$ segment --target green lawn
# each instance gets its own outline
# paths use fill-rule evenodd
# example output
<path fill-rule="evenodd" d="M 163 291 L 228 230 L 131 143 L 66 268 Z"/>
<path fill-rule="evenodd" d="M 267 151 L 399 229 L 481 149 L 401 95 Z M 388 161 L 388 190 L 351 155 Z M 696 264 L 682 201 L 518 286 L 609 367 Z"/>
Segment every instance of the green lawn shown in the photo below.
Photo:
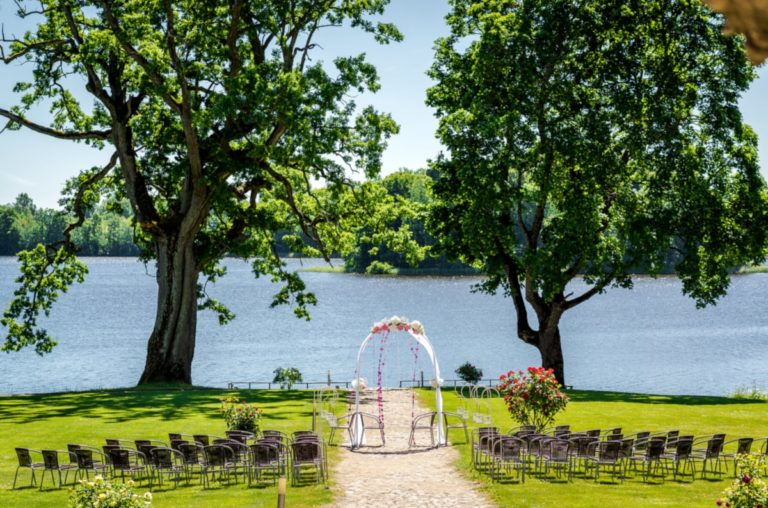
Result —
<path fill-rule="evenodd" d="M 658 431 L 677 429 L 686 434 L 703 435 L 722 432 L 727 433 L 726 440 L 744 436 L 761 437 L 768 435 L 768 403 L 760 401 L 748 401 L 717 397 L 665 396 L 589 391 L 569 391 L 570 401 L 566 411 L 558 417 L 556 424 L 570 424 L 573 430 L 622 427 L 626 434 L 645 430 Z M 604 484 L 576 477 L 571 483 L 560 483 L 534 478 L 527 478 L 525 485 L 492 483 L 486 475 L 475 472 L 471 467 L 469 445 L 456 445 L 460 452 L 460 463 L 456 465 L 469 477 L 478 480 L 486 492 L 502 507 L 560 507 L 564 508 L 591 507 L 703 507 L 714 506 L 714 502 L 731 479 L 715 481 L 697 479 L 692 483 L 667 481 L 663 484 L 644 484 L 640 478 L 627 480 L 622 484 Z M 501 399 L 492 399 L 488 405 L 494 424 L 506 430 L 514 425 L 505 408 Z M 444 392 L 444 406 L 446 411 L 455 411 L 463 403 L 451 388 Z M 426 391 L 420 395 L 424 402 L 434 407 L 434 394 Z M 464 439 L 453 429 L 449 438 L 458 442 Z M 480 425 L 468 421 L 472 427 Z"/>
<path fill-rule="evenodd" d="M 18 446 L 61 449 L 71 442 L 101 444 L 106 437 L 167 439 L 167 432 L 223 434 L 225 425 L 218 411 L 220 399 L 231 390 L 165 388 L 149 390 L 122 390 L 26 396 L 0 397 L 0 507 L 60 507 L 66 505 L 67 489 L 39 492 L 35 489 L 10 490 L 17 462 L 13 449 Z M 619 426 L 627 433 L 642 430 L 663 430 L 675 428 L 698 435 L 725 432 L 729 439 L 744 435 L 761 436 L 768 434 L 768 403 L 713 397 L 674 397 L 601 392 L 572 391 L 567 411 L 558 418 L 557 423 L 569 423 L 574 429 Z M 714 506 L 714 501 L 731 480 L 685 483 L 645 484 L 632 478 L 623 484 L 599 484 L 579 478 L 570 483 L 555 483 L 530 477 L 523 485 L 493 483 L 471 469 L 468 445 L 456 444 L 461 456 L 458 467 L 467 475 L 480 481 L 482 486 L 499 505 L 505 507 L 581 507 Z M 155 490 L 155 507 L 212 506 L 276 506 L 276 490 L 272 487 L 247 489 L 243 484 L 204 490 L 198 484 L 182 486 L 177 489 Z M 312 391 L 245 390 L 235 393 L 265 409 L 262 427 L 289 431 L 311 428 Z M 289 486 L 287 505 L 294 507 L 319 506 L 332 499 L 330 488 L 310 486 L 295 488 Z M 489 405 L 495 424 L 505 428 L 513 426 L 500 400 L 492 400 Z M 445 410 L 455 411 L 461 402 L 449 388 L 444 391 Z M 420 393 L 425 403 L 434 404 L 433 392 Z M 451 438 L 460 441 L 458 431 L 452 431 Z"/>
<path fill-rule="evenodd" d="M 167 440 L 167 432 L 223 434 L 225 430 L 223 418 L 218 412 L 221 397 L 233 393 L 263 408 L 262 428 L 290 431 L 311 428 L 312 406 L 312 391 L 185 389 L 172 388 L 144 390 L 135 389 L 41 395 L 0 397 L 0 507 L 64 507 L 67 501 L 69 488 L 39 492 L 34 488 L 11 490 L 14 474 L 17 464 L 14 447 L 26 447 L 37 449 L 66 449 L 67 443 L 103 444 L 107 437 L 134 439 L 139 438 Z M 204 490 L 196 482 L 189 486 L 180 485 L 178 489 L 154 490 L 154 507 L 218 507 L 241 506 L 256 507 L 277 505 L 277 493 L 274 487 L 247 488 L 242 484 Z M 289 484 L 286 505 L 293 507 L 319 506 L 332 500 L 329 487 L 304 486 L 293 488 Z M 24 471 L 19 484 L 29 485 L 29 471 Z"/>

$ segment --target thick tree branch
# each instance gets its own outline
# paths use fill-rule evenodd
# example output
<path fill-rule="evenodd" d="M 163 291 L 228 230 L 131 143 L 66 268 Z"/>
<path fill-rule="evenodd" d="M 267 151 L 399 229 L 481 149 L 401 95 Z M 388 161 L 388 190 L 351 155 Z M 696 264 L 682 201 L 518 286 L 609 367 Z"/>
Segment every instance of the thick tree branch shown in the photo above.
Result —
<path fill-rule="evenodd" d="M 525 235 L 526 241 L 529 248 L 534 245 L 534 240 L 530 230 L 525 223 L 523 211 L 523 199 L 517 199 L 516 212 L 518 225 Z M 523 183 L 523 172 L 522 168 L 517 168 L 517 192 L 522 193 Z M 507 143 L 511 143 L 510 139 Z"/>
<path fill-rule="evenodd" d="M 0 46 L 0 58 L 5 64 L 9 64 L 15 60 L 24 56 L 35 50 L 50 46 L 63 44 L 67 42 L 65 39 L 55 39 L 40 41 L 33 43 L 28 43 L 18 39 L 8 39 L 3 32 L 0 36 L 0 42 L 7 42 L 23 44 L 23 49 L 6 56 L 3 46 Z"/>
<path fill-rule="evenodd" d="M 578 275 L 584 264 L 584 260 L 583 253 L 579 253 L 574 261 L 571 266 L 567 268 L 563 273 L 565 281 L 570 281 Z"/>
<path fill-rule="evenodd" d="M 541 77 L 540 90 L 541 95 L 537 103 L 536 113 L 539 141 L 544 151 L 543 172 L 543 180 L 540 187 L 540 195 L 530 232 L 529 248 L 536 251 L 539 237 L 545 216 L 548 199 L 554 161 L 554 150 L 549 139 L 549 126 L 546 117 L 546 102 L 547 84 L 554 71 L 554 65 L 550 63 L 543 69 Z"/>
<path fill-rule="evenodd" d="M 0 116 L 7 118 L 13 123 L 17 123 L 33 131 L 55 138 L 69 140 L 108 140 L 112 134 L 112 130 L 92 131 L 67 131 L 55 129 L 38 124 L 8 110 L 0 108 Z"/>
<path fill-rule="evenodd" d="M 577 297 L 573 298 L 569 300 L 565 300 L 563 304 L 563 310 L 567 310 L 572 308 L 584 302 L 603 291 L 613 277 L 609 277 L 591 287 L 591 288 L 583 293 Z"/>
<path fill-rule="evenodd" d="M 270 147 L 275 146 L 282 136 L 287 130 L 286 125 L 282 122 L 278 122 L 274 127 L 268 138 L 265 143 L 265 145 Z"/>
<path fill-rule="evenodd" d="M 142 230 L 156 237 L 162 237 L 166 234 L 161 223 L 161 219 L 149 190 L 145 176 L 139 170 L 139 165 L 133 131 L 130 125 L 131 118 L 137 113 L 141 103 L 145 97 L 145 92 L 140 92 L 132 97 L 128 98 L 123 81 L 123 68 L 115 54 L 110 53 L 110 59 L 104 69 L 111 93 L 108 108 L 111 115 L 113 132 L 111 141 L 118 153 L 120 162 L 120 167 L 124 180 L 124 187 L 138 223 Z"/>
<path fill-rule="evenodd" d="M 247 9 L 241 12 L 241 16 L 243 20 L 248 28 L 247 32 L 247 36 L 251 49 L 252 57 L 256 65 L 264 64 L 266 57 L 267 49 L 275 37 L 274 34 L 270 34 L 262 41 L 259 37 L 259 26 L 256 22 L 250 10 Z"/>
<path fill-rule="evenodd" d="M 227 45 L 229 52 L 229 59 L 230 63 L 229 76 L 232 77 L 236 76 L 242 67 L 242 63 L 237 48 L 238 31 L 243 4 L 243 0 L 236 0 L 233 4 L 231 10 L 231 19 L 230 26 L 227 38 Z"/>
<path fill-rule="evenodd" d="M 517 333 L 519 338 L 529 344 L 538 345 L 538 333 L 531 328 L 529 323 L 527 311 L 523 297 L 519 279 L 519 269 L 514 258 L 507 253 L 502 242 L 496 237 L 497 249 L 502 258 L 507 279 L 517 318 Z"/>
<path fill-rule="evenodd" d="M 293 186 L 288 178 L 272 168 L 268 163 L 265 162 L 260 165 L 265 171 L 282 185 L 285 191 L 285 198 L 282 200 L 287 203 L 297 218 L 301 229 L 304 234 L 318 244 L 319 249 L 323 254 L 328 262 L 328 255 L 322 241 L 314 227 L 316 225 L 324 221 L 312 221 L 300 208 L 295 199 Z"/>
<path fill-rule="evenodd" d="M 125 34 L 120 27 L 112 9 L 109 0 L 100 0 L 106 21 L 123 49 L 129 57 L 139 65 L 146 74 L 149 79 L 158 89 L 163 91 L 160 95 L 165 103 L 174 111 L 179 114 L 181 113 L 181 106 L 178 101 L 171 96 L 166 90 L 164 78 L 158 74 L 150 63 L 129 41 Z"/>
<path fill-rule="evenodd" d="M 540 320 L 548 313 L 547 305 L 543 298 L 536 292 L 532 269 L 530 266 L 526 268 L 525 275 L 525 291 L 526 299 L 532 306 Z"/>
<path fill-rule="evenodd" d="M 183 67 L 178 55 L 176 43 L 177 38 L 175 29 L 174 14 L 172 6 L 169 0 L 164 0 L 167 19 L 167 29 L 166 40 L 168 47 L 168 52 L 172 66 L 175 70 L 181 91 L 182 101 L 180 107 L 180 114 L 186 142 L 189 153 L 188 157 L 191 173 L 191 182 L 195 188 L 202 184 L 202 161 L 200 155 L 200 146 L 198 137 L 193 125 L 192 112 L 192 102 Z"/>
<path fill-rule="evenodd" d="M 85 220 L 85 212 L 83 204 L 83 199 L 85 194 L 90 188 L 108 175 L 111 170 L 115 167 L 118 160 L 118 153 L 114 152 L 111 157 L 109 162 L 99 171 L 91 175 L 84 181 L 79 184 L 72 205 L 72 209 L 76 217 L 76 221 L 68 225 L 63 231 L 64 241 L 67 246 L 72 246 L 71 237 L 72 232 L 83 224 Z"/>
<path fill-rule="evenodd" d="M 244 182 L 239 185 L 231 185 L 229 188 L 231 193 L 239 200 L 249 199 L 252 205 L 254 204 L 256 195 L 262 190 L 270 187 L 269 182 L 265 179 L 261 177 L 257 177 L 245 182 Z"/>
<path fill-rule="evenodd" d="M 94 67 L 85 58 L 80 61 L 86 70 L 87 78 L 86 88 L 100 100 L 108 110 L 114 111 L 114 102 L 105 89 Z M 70 5 L 65 4 L 62 8 L 72 35 L 74 43 L 72 41 L 73 50 L 79 52 L 79 48 L 84 42 L 83 38 L 75 21 Z"/>
<path fill-rule="evenodd" d="M 316 46 L 311 42 L 314 35 L 318 27 L 316 20 L 315 22 L 310 30 L 308 35 L 304 46 L 300 48 L 296 48 L 296 51 L 302 52 L 302 55 L 299 66 L 299 70 L 303 72 L 305 68 L 308 59 L 309 51 Z"/>

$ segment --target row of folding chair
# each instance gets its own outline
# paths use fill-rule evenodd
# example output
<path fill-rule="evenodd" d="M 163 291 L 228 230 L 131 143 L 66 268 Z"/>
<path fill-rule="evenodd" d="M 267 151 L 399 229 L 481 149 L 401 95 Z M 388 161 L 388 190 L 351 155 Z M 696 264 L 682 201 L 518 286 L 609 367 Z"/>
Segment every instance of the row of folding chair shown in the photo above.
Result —
<path fill-rule="evenodd" d="M 276 470 L 275 474 L 286 475 L 292 478 L 294 482 L 299 482 L 301 471 L 308 469 L 315 469 L 316 478 L 318 483 L 327 480 L 327 456 L 326 445 L 314 431 L 306 430 L 301 430 L 288 434 L 278 430 L 264 429 L 257 435 L 250 433 L 243 433 L 238 436 L 230 431 L 227 436 L 232 440 L 238 439 L 243 443 L 250 443 L 250 447 L 256 450 L 251 458 L 252 464 L 249 482 L 262 477 L 264 472 Z M 170 434 L 172 447 L 181 447 L 191 437 L 195 443 L 204 444 L 208 443 L 219 444 L 225 444 L 222 439 L 214 436 L 177 434 Z M 240 449 L 239 445 L 231 443 L 230 447 L 236 452 Z"/>
<path fill-rule="evenodd" d="M 610 472 L 612 478 L 623 481 L 631 471 L 641 473 L 644 481 L 654 478 L 664 480 L 666 476 L 695 478 L 697 473 L 696 465 L 700 463 L 699 473 L 701 478 L 726 475 L 728 463 L 733 462 L 733 472 L 737 473 L 736 462 L 739 455 L 751 452 L 753 443 L 763 441 L 759 455 L 766 456 L 766 438 L 756 439 L 747 437 L 725 442 L 725 434 L 695 437 L 680 435 L 678 430 L 661 433 L 641 432 L 626 436 L 620 433 L 622 429 L 612 429 L 608 432 L 595 431 L 572 433 L 563 428 L 550 429 L 550 434 L 537 433 L 531 428 L 517 428 L 503 435 L 496 427 L 482 427 L 474 431 L 472 436 L 472 462 L 477 469 L 486 471 L 496 480 L 501 479 L 504 473 L 515 476 L 524 483 L 526 474 L 540 474 L 546 477 L 553 471 L 557 477 L 571 479 L 575 473 L 599 480 L 601 472 Z"/>
<path fill-rule="evenodd" d="M 246 477 L 249 485 L 271 477 L 273 484 L 280 475 L 290 475 L 298 484 L 302 470 L 314 469 L 317 483 L 328 481 L 327 451 L 321 439 L 312 431 L 297 431 L 290 436 L 278 431 L 264 431 L 260 436 L 239 434 L 240 441 L 228 432 L 228 438 L 206 435 L 169 434 L 170 444 L 161 441 L 144 439 L 134 440 L 109 438 L 101 448 L 80 444 L 69 444 L 66 450 L 38 450 L 27 448 L 16 448 L 18 463 L 14 477 L 14 490 L 21 470 L 30 470 L 30 486 L 38 486 L 37 477 L 40 472 L 39 488 L 42 490 L 47 474 L 53 483 L 60 487 L 68 482 L 69 475 L 73 474 L 72 482 L 98 474 L 108 477 L 147 483 L 150 489 L 155 485 L 162 485 L 166 479 L 173 481 L 175 488 L 182 479 L 188 484 L 196 476 L 205 488 L 214 480 L 223 483 L 238 482 L 238 477 Z"/>
<path fill-rule="evenodd" d="M 27 448 L 16 448 L 18 462 L 12 488 L 15 489 L 20 471 L 30 469 L 30 486 L 37 486 L 36 472 L 42 473 L 38 489 L 43 489 L 48 474 L 54 487 L 60 487 L 68 483 L 70 473 L 73 473 L 72 485 L 79 479 L 89 479 L 91 474 L 114 478 L 138 480 L 147 480 L 151 489 L 155 477 L 161 484 L 163 476 L 173 472 L 173 450 L 166 448 L 155 448 L 149 457 L 137 450 L 123 448 L 118 445 L 105 445 L 102 449 L 80 444 L 68 444 L 66 450 L 49 449 L 39 450 Z"/>

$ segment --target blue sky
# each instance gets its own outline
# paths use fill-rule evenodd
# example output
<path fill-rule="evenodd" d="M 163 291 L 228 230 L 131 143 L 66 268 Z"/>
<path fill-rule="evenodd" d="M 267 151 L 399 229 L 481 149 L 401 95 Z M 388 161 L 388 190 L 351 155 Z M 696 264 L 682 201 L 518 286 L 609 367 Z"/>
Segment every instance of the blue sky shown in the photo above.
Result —
<path fill-rule="evenodd" d="M 367 35 L 345 29 L 330 29 L 318 41 L 321 46 L 313 56 L 316 61 L 331 61 L 334 56 L 365 52 L 380 74 L 382 88 L 376 95 L 356 98 L 359 105 L 372 104 L 382 111 L 390 112 L 401 127 L 400 134 L 391 140 L 383 161 L 383 172 L 388 173 L 403 167 L 412 168 L 422 167 L 441 150 L 434 136 L 437 124 L 432 112 L 424 103 L 425 91 L 431 84 L 425 73 L 432 61 L 434 40 L 448 32 L 443 19 L 448 10 L 447 0 L 392 0 L 384 18 L 397 24 L 405 37 L 403 43 L 379 46 Z M 56 140 L 24 130 L 0 133 L 0 203 L 9 203 L 21 192 L 27 192 L 39 206 L 55 207 L 64 181 L 74 176 L 82 169 L 105 163 L 110 154 L 62 140 Z M 760 76 L 741 102 L 744 118 L 760 136 L 760 159 L 768 162 L 768 78 L 768 70 L 763 66 L 759 71 Z M 30 71 L 29 67 L 15 64 L 9 67 L 0 64 L 0 107 L 7 107 L 15 101 L 12 86 Z M 0 5 L 0 21 L 4 26 L 6 34 L 17 34 L 26 27 L 19 24 L 10 1 L 3 1 Z"/>

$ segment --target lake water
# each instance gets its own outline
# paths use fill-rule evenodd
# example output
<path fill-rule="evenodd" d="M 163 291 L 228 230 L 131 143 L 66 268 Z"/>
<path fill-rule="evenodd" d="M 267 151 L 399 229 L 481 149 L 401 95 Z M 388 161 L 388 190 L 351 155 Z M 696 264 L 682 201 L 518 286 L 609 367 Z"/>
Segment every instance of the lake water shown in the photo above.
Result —
<path fill-rule="evenodd" d="M 331 273 L 305 273 L 301 276 L 320 299 L 309 322 L 296 319 L 288 307 L 268 308 L 277 287 L 264 278 L 254 279 L 246 262 L 227 260 L 228 274 L 208 291 L 228 305 L 238 315 L 234 322 L 222 328 L 211 313 L 200 314 L 192 381 L 198 385 L 224 387 L 231 381 L 271 381 L 275 367 L 298 367 L 306 381 L 324 381 L 330 369 L 335 381 L 348 381 L 354 377 L 356 352 L 373 322 L 396 314 L 421 321 L 435 348 L 445 380 L 455 378 L 454 369 L 467 360 L 481 368 L 487 377 L 541 363 L 537 350 L 516 338 L 513 304 L 506 298 L 469 292 L 479 277 L 378 277 Z M 611 290 L 566 313 L 562 325 L 567 382 L 577 388 L 675 394 L 727 394 L 739 387 L 767 388 L 768 376 L 768 316 L 766 309 L 767 274 L 734 276 L 729 294 L 714 307 L 697 311 L 693 301 L 681 295 L 680 284 L 675 278 L 638 279 L 633 290 Z M 91 270 L 86 282 L 63 295 L 45 324 L 60 344 L 43 358 L 30 351 L 0 355 L 0 393 L 41 392 L 134 386 L 143 368 L 147 339 L 153 324 L 156 287 L 151 272 L 133 258 L 85 258 Z M 423 354 L 414 362 L 406 333 L 391 337 L 384 362 L 385 384 L 396 384 L 423 369 L 428 380 L 431 375 Z M 0 258 L 0 306 L 6 308 L 17 272 L 15 258 Z M 371 349 L 364 357 L 363 375 L 375 384 L 378 349 Z M 322 264 L 317 260 L 288 260 L 292 268 Z"/>

